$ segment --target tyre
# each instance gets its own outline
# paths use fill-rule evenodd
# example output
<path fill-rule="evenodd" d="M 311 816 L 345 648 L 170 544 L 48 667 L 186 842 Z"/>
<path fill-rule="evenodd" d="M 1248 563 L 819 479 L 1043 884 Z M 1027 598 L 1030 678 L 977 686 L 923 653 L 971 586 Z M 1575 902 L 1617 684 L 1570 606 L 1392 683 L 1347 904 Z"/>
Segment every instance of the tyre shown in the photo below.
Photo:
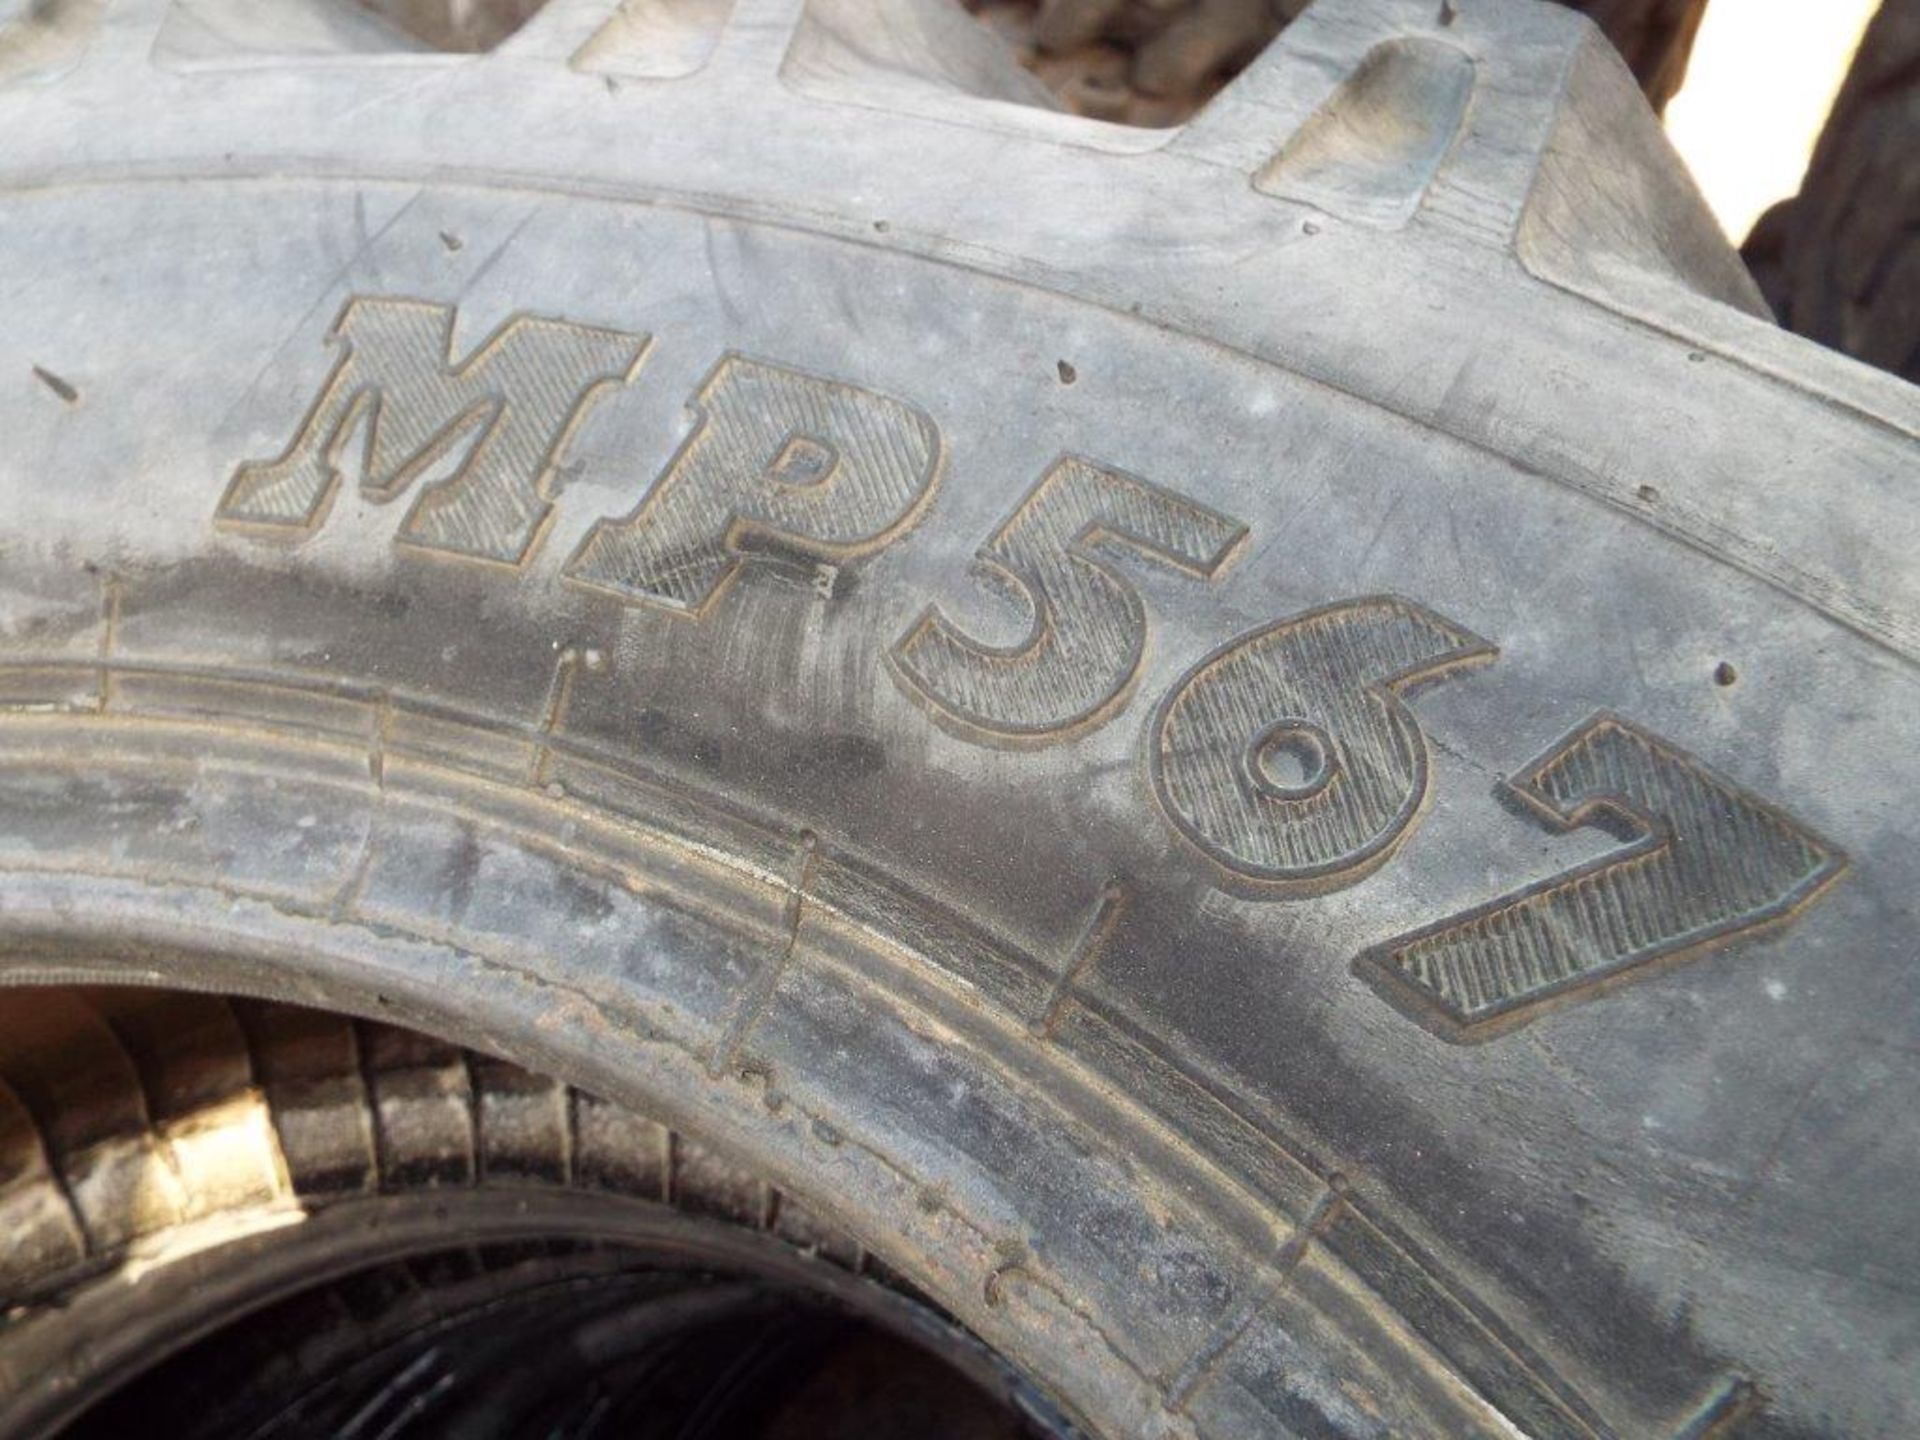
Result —
<path fill-rule="evenodd" d="M 1774 328 L 1619 60 L 1581 16 L 1521 0 L 1323 0 L 1183 127 L 1142 131 L 1061 113 L 963 14 L 899 0 L 883 24 L 842 0 L 551 4 L 485 54 L 427 53 L 352 9 L 136 1 L 41 7 L 1 23 L 0 449 L 0 1016 L 10 1308 L 0 1338 L 0 1434 L 87 1433 L 217 1389 L 233 1415 L 329 1416 L 408 1372 L 431 1332 L 451 1374 L 589 1383 L 582 1355 L 652 1376 L 673 1316 L 673 1414 L 707 1426 L 728 1343 L 757 1377 L 820 1373 L 797 1316 L 910 1349 L 1003 1430 L 1103 1436 L 1909 1434 L 1920 1422 L 1910 1343 L 1920 1262 L 1920 1005 L 1911 958 L 1914 662 L 1920 651 L 1915 391 Z M 709 1178 L 600 1182 L 591 1167 L 491 1163 L 515 1133 L 577 1148 L 578 1097 Z M 292 1008 L 356 1044 L 328 1125 L 303 1133 L 261 1016 Z M 372 1129 L 334 1191 L 302 1184 L 308 1140 Z M 387 1091 L 428 1100 L 420 1133 L 380 1111 Z M 451 1433 L 402 1405 L 386 1433 Z"/>
<path fill-rule="evenodd" d="M 28 1313 L 69 1306 L 57 1321 L 18 1321 L 4 1355 L 9 1388 L 37 1425 L 72 1437 L 392 1434 L 844 1437 L 907 1432 L 969 1440 L 1066 1433 L 1044 1402 L 841 1234 L 720 1156 L 648 1119 L 517 1067 L 391 1026 L 266 1002 L 149 989 L 43 989 L 18 994 L 3 1016 L 9 1231 L 4 1293 Z"/>
<path fill-rule="evenodd" d="M 1694 41 L 1706 12 L 1707 0 L 1578 0 L 1578 7 L 1596 23 L 1628 63 L 1654 110 L 1662 112 L 1683 84 Z"/>
<path fill-rule="evenodd" d="M 1913 381 L 1920 381 L 1920 181 L 1910 160 L 1920 135 L 1920 5 L 1911 0 L 1885 0 L 1869 26 L 1820 137 L 1798 195 L 1773 205 L 1757 223 L 1741 248 L 1775 313 L 1785 327 Z"/>

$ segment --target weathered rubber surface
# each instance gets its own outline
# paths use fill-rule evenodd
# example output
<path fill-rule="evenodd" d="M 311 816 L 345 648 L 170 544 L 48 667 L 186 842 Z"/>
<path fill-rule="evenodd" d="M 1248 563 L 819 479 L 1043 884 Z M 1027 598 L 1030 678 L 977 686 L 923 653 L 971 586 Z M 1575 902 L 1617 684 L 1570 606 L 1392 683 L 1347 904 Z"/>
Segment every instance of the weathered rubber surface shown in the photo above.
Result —
<path fill-rule="evenodd" d="M 1904 1435 L 1920 1424 L 1909 1337 L 1919 1270 L 1911 751 L 1920 624 L 1914 391 L 1772 328 L 1617 59 L 1578 16 L 1528 3 L 1326 0 L 1180 132 L 1148 135 L 1034 109 L 991 54 L 922 47 L 952 17 L 907 6 L 875 52 L 843 4 L 740 0 L 723 26 L 658 32 L 647 8 L 555 3 L 489 56 L 398 58 L 302 31 L 305 59 L 209 22 L 208 1 L 65 9 L 0 43 L 4 608 L 0 610 L 0 923 L 11 981 L 127 980 L 273 996 L 409 1024 L 606 1095 L 704 1141 L 868 1246 L 1104 1434 Z"/>

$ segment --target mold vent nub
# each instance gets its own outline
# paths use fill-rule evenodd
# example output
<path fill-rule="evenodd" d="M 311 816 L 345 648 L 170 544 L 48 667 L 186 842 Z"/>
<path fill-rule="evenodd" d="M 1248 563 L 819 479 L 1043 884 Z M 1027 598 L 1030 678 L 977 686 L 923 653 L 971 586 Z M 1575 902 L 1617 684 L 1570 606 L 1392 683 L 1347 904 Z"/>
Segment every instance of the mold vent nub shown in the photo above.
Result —
<path fill-rule="evenodd" d="M 1432 39 L 1401 37 L 1378 44 L 1294 135 L 1280 153 L 1254 176 L 1259 191 L 1303 202 L 1335 216 L 1383 228 L 1399 228 L 1412 217 L 1462 125 L 1474 86 L 1474 61 L 1452 45 Z"/>

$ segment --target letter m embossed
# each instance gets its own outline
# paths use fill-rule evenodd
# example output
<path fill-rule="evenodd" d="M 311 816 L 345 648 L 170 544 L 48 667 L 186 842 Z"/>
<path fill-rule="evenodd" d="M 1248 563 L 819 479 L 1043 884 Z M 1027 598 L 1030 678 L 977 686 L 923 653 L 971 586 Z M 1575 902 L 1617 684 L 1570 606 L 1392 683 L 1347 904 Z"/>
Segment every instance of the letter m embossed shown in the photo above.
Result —
<path fill-rule="evenodd" d="M 215 514 L 222 523 L 290 534 L 306 533 L 321 521 L 342 477 L 341 459 L 356 433 L 364 431 L 358 473 L 366 497 L 385 503 L 462 446 L 457 469 L 420 492 L 397 533 L 401 543 L 512 565 L 533 549 L 551 509 L 547 483 L 567 440 L 604 387 L 630 379 L 644 355 L 650 338 L 528 315 L 513 317 L 458 363 L 452 352 L 453 307 L 406 299 L 355 297 L 345 304 L 328 337 L 343 353 L 288 449 L 278 458 L 239 465 Z"/>

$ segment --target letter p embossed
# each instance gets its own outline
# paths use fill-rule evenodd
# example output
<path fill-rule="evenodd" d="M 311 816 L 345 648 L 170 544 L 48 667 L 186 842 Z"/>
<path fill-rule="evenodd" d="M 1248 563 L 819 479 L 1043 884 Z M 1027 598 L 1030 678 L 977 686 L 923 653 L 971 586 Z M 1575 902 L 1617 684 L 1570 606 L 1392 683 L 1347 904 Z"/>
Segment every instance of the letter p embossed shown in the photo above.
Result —
<path fill-rule="evenodd" d="M 632 515 L 596 524 L 564 568 L 568 579 L 628 599 L 697 617 L 754 550 L 794 553 L 819 562 L 845 563 L 881 549 L 911 524 L 933 493 L 942 452 L 933 420 L 909 404 L 872 392 L 737 355 L 727 355 L 712 371 L 696 396 L 697 427 Z"/>

